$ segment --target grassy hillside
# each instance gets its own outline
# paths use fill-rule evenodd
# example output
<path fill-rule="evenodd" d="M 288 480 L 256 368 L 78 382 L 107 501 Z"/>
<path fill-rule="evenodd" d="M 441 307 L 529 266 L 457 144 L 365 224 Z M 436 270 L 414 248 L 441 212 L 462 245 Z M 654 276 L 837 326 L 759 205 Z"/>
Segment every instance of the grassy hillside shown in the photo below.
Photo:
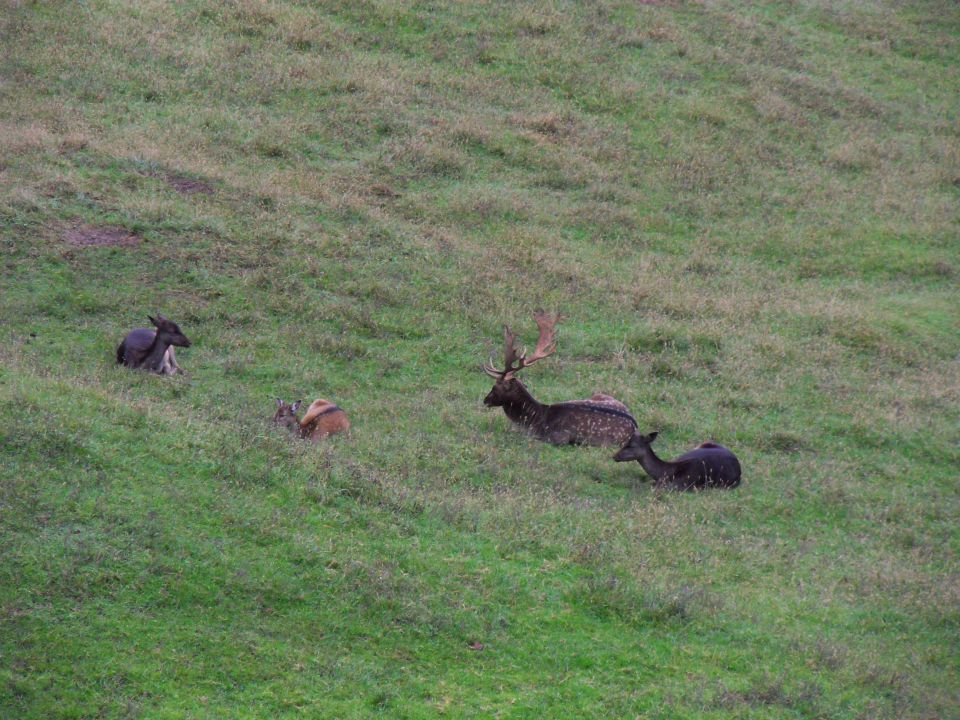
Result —
<path fill-rule="evenodd" d="M 0 718 L 440 717 L 949 718 L 960 705 L 960 292 L 960 12 L 954 2 L 389 2 L 4 2 L 0 14 Z M 524 373 L 534 395 L 551 402 L 607 391 L 627 403 L 666 457 L 712 438 L 737 450 L 746 473 L 739 490 L 683 496 L 655 493 L 637 465 L 612 463 L 612 449 L 553 448 L 526 437 L 480 401 L 491 385 L 479 365 L 500 346 L 504 321 L 533 344 L 533 308 L 564 311 L 557 355 Z M 178 355 L 188 376 L 164 379 L 115 367 L 112 353 L 125 332 L 158 312 L 177 320 L 194 345 Z M 349 411 L 354 431 L 317 447 L 292 441 L 269 422 L 275 398 L 332 398 Z"/>

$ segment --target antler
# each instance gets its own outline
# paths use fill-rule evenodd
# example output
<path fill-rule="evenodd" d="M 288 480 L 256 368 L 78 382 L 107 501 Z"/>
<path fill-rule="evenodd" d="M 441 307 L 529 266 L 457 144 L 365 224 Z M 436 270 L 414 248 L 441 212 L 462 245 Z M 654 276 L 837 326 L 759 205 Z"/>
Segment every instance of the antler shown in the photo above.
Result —
<path fill-rule="evenodd" d="M 504 326 L 505 349 L 504 354 L 505 369 L 501 371 L 496 369 L 493 365 L 493 358 L 482 367 L 490 377 L 507 379 L 520 370 L 554 353 L 556 349 L 555 326 L 561 318 L 559 314 L 552 317 L 542 310 L 537 310 L 533 314 L 540 333 L 533 355 L 528 358 L 525 347 L 522 351 L 517 344 L 516 336 L 508 326 Z"/>
<path fill-rule="evenodd" d="M 555 326 L 561 317 L 559 314 L 552 317 L 542 310 L 536 310 L 533 315 L 539 329 L 539 338 L 533 356 L 527 359 L 525 352 L 520 359 L 521 367 L 526 367 L 541 359 L 547 357 L 556 351 Z"/>

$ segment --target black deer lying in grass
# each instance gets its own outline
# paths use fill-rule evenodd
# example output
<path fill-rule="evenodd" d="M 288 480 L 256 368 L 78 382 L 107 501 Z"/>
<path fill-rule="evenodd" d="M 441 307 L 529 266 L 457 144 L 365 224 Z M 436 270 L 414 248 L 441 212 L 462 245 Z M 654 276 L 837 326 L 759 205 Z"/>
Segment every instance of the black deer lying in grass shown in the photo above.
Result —
<path fill-rule="evenodd" d="M 497 381 L 484 400 L 485 406 L 502 407 L 510 421 L 526 428 L 537 438 L 555 445 L 576 444 L 597 445 L 623 445 L 637 429 L 637 423 L 624 404 L 609 396 L 597 393 L 587 400 L 570 401 L 549 405 L 542 404 L 535 399 L 516 376 L 517 372 L 550 355 L 556 350 L 555 329 L 559 316 L 552 317 L 540 310 L 533 314 L 540 333 L 534 353 L 529 357 L 517 346 L 515 334 L 505 325 L 505 366 L 503 370 L 494 369 L 491 361 L 484 365 L 484 371 Z"/>
<path fill-rule="evenodd" d="M 131 331 L 124 339 L 117 349 L 116 356 L 117 363 L 128 367 L 146 369 L 156 373 L 170 375 L 184 372 L 177 363 L 173 346 L 190 347 L 191 343 L 175 322 L 158 315 L 156 319 L 147 316 L 156 329 L 140 328 Z"/>
<path fill-rule="evenodd" d="M 683 491 L 711 488 L 733 488 L 739 486 L 741 479 L 741 467 L 735 455 L 727 448 L 708 441 L 670 462 L 662 461 L 654 452 L 651 445 L 658 435 L 658 431 L 646 435 L 634 434 L 614 457 L 617 462 L 637 460 L 655 483 L 655 487 Z"/>

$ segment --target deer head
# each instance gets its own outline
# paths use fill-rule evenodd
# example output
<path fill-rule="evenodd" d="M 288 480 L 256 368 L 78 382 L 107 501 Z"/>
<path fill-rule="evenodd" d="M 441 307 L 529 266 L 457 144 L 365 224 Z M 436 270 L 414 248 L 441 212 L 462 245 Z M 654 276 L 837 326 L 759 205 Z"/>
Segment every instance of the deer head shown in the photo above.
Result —
<path fill-rule="evenodd" d="M 555 326 L 560 319 L 560 315 L 551 316 L 540 309 L 532 313 L 539 329 L 539 337 L 533 354 L 528 356 L 525 348 L 521 350 L 515 335 L 508 326 L 504 326 L 505 347 L 504 354 L 504 370 L 499 370 L 494 367 L 492 357 L 483 367 L 485 373 L 496 380 L 494 387 L 484 399 L 484 404 L 488 406 L 502 405 L 513 398 L 517 391 L 517 386 L 522 386 L 516 376 L 519 371 L 554 353 L 556 349 Z"/>
<path fill-rule="evenodd" d="M 618 462 L 623 462 L 640 459 L 647 454 L 651 449 L 650 445 L 657 437 L 659 432 L 655 431 L 644 436 L 635 432 L 629 441 L 615 454 L 613 459 Z"/>
<path fill-rule="evenodd" d="M 274 422 L 279 425 L 286 427 L 292 431 L 299 431 L 300 424 L 296 413 L 302 403 L 302 399 L 290 404 L 286 404 L 282 399 L 276 398 L 278 406 L 274 418 Z"/>
<path fill-rule="evenodd" d="M 156 317 L 148 316 L 149 321 L 157 328 L 157 335 L 160 340 L 168 345 L 173 345 L 181 347 L 190 347 L 191 343 L 189 339 L 184 335 L 178 325 L 174 322 L 160 315 Z"/>

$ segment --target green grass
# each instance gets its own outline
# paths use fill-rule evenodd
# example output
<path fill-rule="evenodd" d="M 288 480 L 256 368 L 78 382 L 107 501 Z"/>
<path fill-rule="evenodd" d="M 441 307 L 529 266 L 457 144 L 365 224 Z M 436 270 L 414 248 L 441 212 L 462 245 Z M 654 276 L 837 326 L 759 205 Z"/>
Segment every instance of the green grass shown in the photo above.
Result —
<path fill-rule="evenodd" d="M 637 3 L 5 2 L 0 25 L 0 718 L 370 717 L 948 718 L 960 707 L 960 535 L 956 530 L 960 452 L 960 13 L 953 2 Z M 607 391 L 628 404 L 668 457 L 710 438 L 735 448 L 746 472 L 733 493 L 656 495 L 637 465 L 612 463 L 612 450 L 549 447 L 524 436 L 480 402 L 490 383 L 479 369 L 508 323 L 532 344 L 534 307 L 564 311 L 557 356 L 525 372 L 534 395 L 551 402 Z M 195 344 L 178 355 L 187 377 L 159 378 L 115 367 L 112 354 L 124 333 L 158 311 L 176 320 Z M 316 447 L 294 442 L 269 423 L 275 398 L 330 397 L 349 411 L 353 432 Z M 130 247 L 84 247 L 65 241 L 68 228 L 116 226 L 142 239 Z M 181 193 L 188 179 L 213 192 Z"/>

